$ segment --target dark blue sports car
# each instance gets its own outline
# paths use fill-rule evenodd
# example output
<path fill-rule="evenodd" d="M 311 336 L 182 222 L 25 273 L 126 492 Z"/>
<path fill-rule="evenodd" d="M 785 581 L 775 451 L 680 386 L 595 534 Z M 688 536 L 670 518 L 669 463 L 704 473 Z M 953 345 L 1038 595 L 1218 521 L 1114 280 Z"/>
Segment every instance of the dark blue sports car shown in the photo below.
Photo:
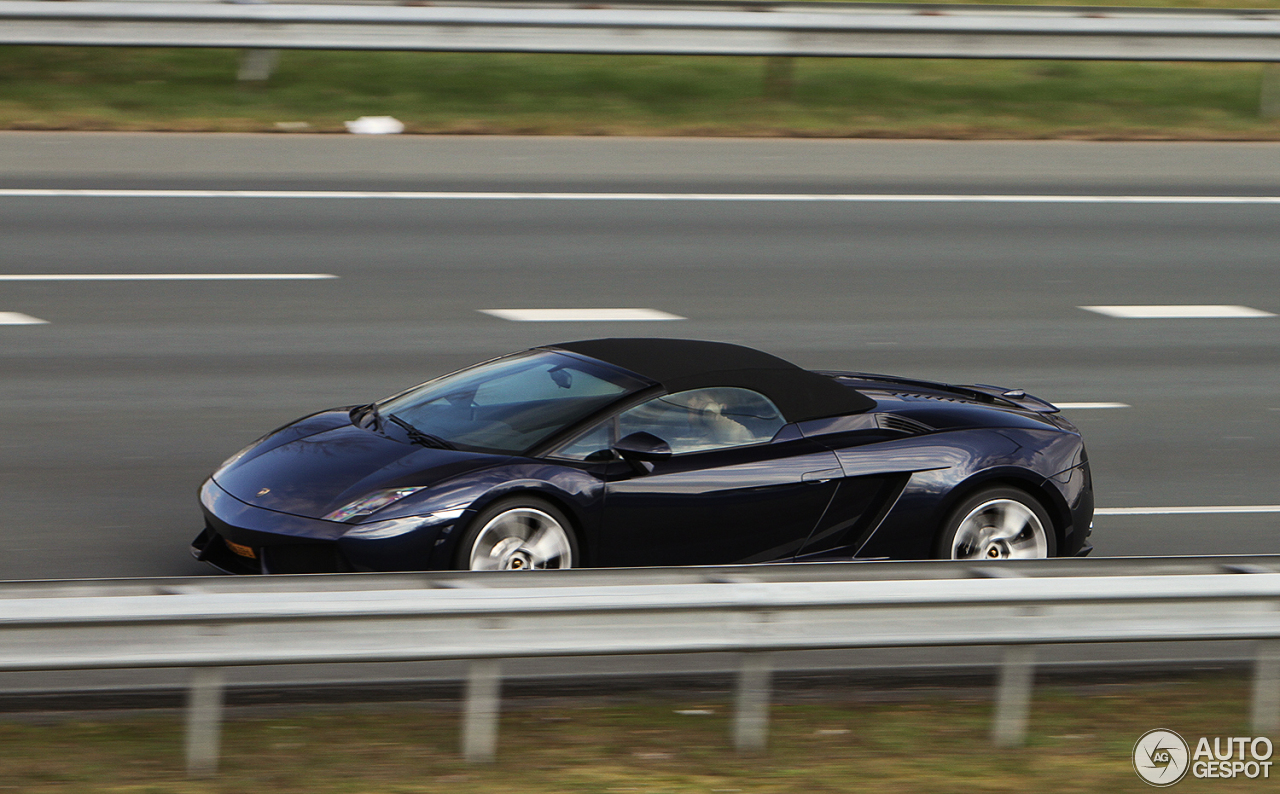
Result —
<path fill-rule="evenodd" d="M 371 404 L 323 411 L 278 429 L 229 459 L 201 486 L 200 499 L 207 525 L 192 545 L 194 556 L 230 573 L 274 573 L 448 569 L 506 570 L 592 566 L 700 565 L 802 560 L 1049 557 L 1087 554 L 1093 504 L 1089 465 L 1079 431 L 1050 404 L 1015 390 L 984 386 L 959 386 L 861 373 L 809 371 L 769 354 L 732 344 L 674 339 L 599 339 L 537 348 L 481 363 Z"/>

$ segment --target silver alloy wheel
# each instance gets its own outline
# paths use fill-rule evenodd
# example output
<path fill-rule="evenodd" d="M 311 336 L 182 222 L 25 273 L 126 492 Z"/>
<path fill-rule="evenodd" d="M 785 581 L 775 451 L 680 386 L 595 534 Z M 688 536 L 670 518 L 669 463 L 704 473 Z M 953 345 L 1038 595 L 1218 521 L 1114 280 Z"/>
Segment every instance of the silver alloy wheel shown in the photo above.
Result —
<path fill-rule="evenodd" d="M 1019 500 L 999 498 L 981 503 L 968 513 L 960 523 L 955 533 L 951 551 L 952 559 L 976 560 L 980 559 L 1043 558 L 1049 556 L 1049 545 L 1044 525 L 1034 511 Z"/>
<path fill-rule="evenodd" d="M 518 507 L 499 513 L 481 529 L 472 545 L 469 562 L 470 570 L 517 570 L 573 567 L 572 547 L 566 530 L 556 518 L 538 509 L 527 507 Z"/>

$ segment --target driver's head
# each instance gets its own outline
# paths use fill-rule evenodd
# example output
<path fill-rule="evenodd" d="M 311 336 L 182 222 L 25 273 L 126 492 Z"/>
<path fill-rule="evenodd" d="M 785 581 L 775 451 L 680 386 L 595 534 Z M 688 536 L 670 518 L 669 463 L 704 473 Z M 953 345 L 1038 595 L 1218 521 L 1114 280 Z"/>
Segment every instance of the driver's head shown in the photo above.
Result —
<path fill-rule="evenodd" d="M 693 416 L 703 424 L 708 425 L 714 422 L 723 412 L 725 406 L 713 398 L 709 392 L 703 391 L 695 394 L 690 397 L 687 404 Z"/>

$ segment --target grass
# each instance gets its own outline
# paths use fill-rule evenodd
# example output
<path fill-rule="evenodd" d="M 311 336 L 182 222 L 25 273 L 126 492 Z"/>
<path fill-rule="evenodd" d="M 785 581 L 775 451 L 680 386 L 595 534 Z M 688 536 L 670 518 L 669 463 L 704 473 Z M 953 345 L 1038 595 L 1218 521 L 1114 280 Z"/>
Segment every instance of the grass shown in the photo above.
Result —
<path fill-rule="evenodd" d="M 0 720 L 0 789 L 47 794 L 78 792 L 207 794 L 226 792 L 529 794 L 580 792 L 742 792 L 746 794 L 851 794 L 855 792 L 1119 792 L 1148 790 L 1131 769 L 1130 753 L 1138 736 L 1157 727 L 1178 731 L 1194 745 L 1199 736 L 1247 736 L 1248 684 L 1234 679 L 1206 678 L 1080 690 L 1040 687 L 1033 709 L 1030 740 L 1024 749 L 999 751 L 988 744 L 990 705 L 982 700 L 961 700 L 926 694 L 883 700 L 832 690 L 773 707 L 769 751 L 760 756 L 738 756 L 728 745 L 730 707 L 726 699 L 712 694 L 692 699 L 622 696 L 509 703 L 502 720 L 498 763 L 484 766 L 467 765 L 457 758 L 457 721 L 452 704 L 334 709 L 322 714 L 233 718 L 225 727 L 221 776 L 211 781 L 187 781 L 181 773 L 181 725 L 177 717 L 76 717 L 49 725 Z M 1275 785 L 1259 780 L 1195 780 L 1189 775 L 1177 787 L 1180 792 L 1261 791 Z M 688 709 L 713 712 L 709 715 L 678 715 Z"/>
<path fill-rule="evenodd" d="M 782 97 L 766 96 L 763 58 L 418 53 L 284 52 L 273 78 L 263 84 L 237 84 L 238 52 L 228 50 L 0 47 L 0 129 L 65 130 L 273 131 L 300 128 L 321 132 L 344 131 L 343 122 L 364 115 L 393 115 L 416 133 L 1001 138 L 1280 140 L 1280 120 L 1258 118 L 1262 65 L 853 59 L 795 59 L 791 89 Z"/>

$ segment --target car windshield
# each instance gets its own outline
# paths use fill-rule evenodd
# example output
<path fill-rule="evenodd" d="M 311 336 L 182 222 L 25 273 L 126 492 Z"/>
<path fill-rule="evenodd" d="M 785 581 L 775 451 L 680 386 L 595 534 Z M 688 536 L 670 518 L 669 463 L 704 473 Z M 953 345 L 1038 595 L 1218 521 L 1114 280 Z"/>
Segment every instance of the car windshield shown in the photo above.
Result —
<path fill-rule="evenodd" d="M 628 374 L 599 363 L 549 351 L 529 351 L 490 361 L 434 380 L 380 402 L 377 407 L 381 416 L 397 418 L 419 432 L 442 439 L 455 447 L 502 453 L 520 453 L 624 396 L 651 385 Z"/>

